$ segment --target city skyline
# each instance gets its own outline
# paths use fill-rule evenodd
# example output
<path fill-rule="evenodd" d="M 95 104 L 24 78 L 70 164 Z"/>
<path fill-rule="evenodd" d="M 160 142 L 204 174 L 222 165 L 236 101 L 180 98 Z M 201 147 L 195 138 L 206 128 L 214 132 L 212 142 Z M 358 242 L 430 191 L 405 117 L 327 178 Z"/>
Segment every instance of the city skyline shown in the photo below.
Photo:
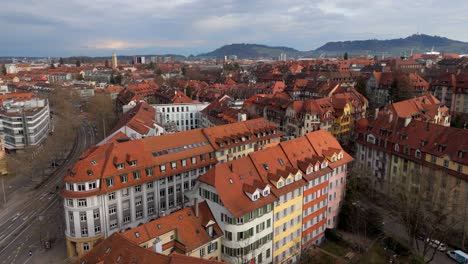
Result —
<path fill-rule="evenodd" d="M 68 1 L 64 3 L 54 0 L 42 1 L 40 5 L 25 0 L 5 3 L 0 11 L 2 26 L 0 33 L 4 38 L 0 46 L 0 56 L 109 56 L 114 50 L 121 54 L 158 54 L 173 53 L 187 55 L 207 52 L 226 44 L 235 43 L 255 43 L 276 46 L 286 46 L 301 50 L 313 50 L 329 41 L 369 39 L 387 39 L 404 37 L 418 32 L 431 35 L 439 35 L 452 39 L 468 41 L 468 33 L 464 33 L 463 27 L 468 21 L 462 14 L 468 10 L 468 4 L 459 0 L 448 1 L 438 8 L 433 8 L 437 1 L 413 1 L 409 3 L 386 1 L 371 3 L 356 0 L 310 1 L 306 3 L 302 1 L 226 1 L 220 2 L 192 0 L 162 1 L 141 1 L 137 4 L 127 0 L 111 1 Z M 452 14 L 448 16 L 440 14 Z"/>

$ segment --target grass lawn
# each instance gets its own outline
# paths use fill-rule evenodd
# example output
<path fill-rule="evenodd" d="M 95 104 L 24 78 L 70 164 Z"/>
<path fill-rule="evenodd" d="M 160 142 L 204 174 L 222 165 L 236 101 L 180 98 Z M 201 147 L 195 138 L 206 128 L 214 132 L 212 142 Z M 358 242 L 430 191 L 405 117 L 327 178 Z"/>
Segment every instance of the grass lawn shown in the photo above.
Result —
<path fill-rule="evenodd" d="M 344 257 L 351 249 L 347 248 L 347 247 L 335 242 L 328 240 L 326 240 L 320 247 L 326 251 L 338 256 Z"/>
<path fill-rule="evenodd" d="M 358 263 L 365 264 L 383 264 L 388 263 L 388 260 L 387 253 L 383 248 L 382 246 L 377 243 L 373 245 L 373 246 L 366 254 L 361 257 L 361 261 Z"/>

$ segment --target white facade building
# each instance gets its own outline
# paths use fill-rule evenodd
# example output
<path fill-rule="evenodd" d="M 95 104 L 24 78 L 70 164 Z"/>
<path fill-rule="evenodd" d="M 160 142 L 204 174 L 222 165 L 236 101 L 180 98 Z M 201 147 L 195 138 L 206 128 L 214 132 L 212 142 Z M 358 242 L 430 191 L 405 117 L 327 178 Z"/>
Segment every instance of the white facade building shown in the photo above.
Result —
<path fill-rule="evenodd" d="M 200 112 L 210 104 L 205 102 L 203 103 L 194 103 L 172 104 L 161 104 L 153 105 L 156 110 L 156 121 L 164 126 L 166 124 L 173 122 L 176 124 L 178 131 L 184 131 L 201 127 L 200 120 Z"/>
<path fill-rule="evenodd" d="M 4 135 L 6 149 L 21 149 L 27 146 L 32 146 L 40 144 L 48 135 L 50 124 L 50 114 L 48 100 L 35 98 L 24 101 L 20 101 L 8 100 L 4 101 L 0 111 L 0 132 Z"/>

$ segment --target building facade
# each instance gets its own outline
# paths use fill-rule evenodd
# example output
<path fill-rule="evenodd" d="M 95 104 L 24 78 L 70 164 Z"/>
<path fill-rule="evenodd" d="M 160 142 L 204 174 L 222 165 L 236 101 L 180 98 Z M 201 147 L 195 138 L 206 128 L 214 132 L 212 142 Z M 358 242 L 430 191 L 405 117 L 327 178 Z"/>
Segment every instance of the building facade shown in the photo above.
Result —
<path fill-rule="evenodd" d="M 7 94 L 4 96 L 9 97 L 2 102 L 2 106 L 0 112 L 0 131 L 3 135 L 5 144 L 5 148 L 9 150 L 22 149 L 28 146 L 34 146 L 39 144 L 48 136 L 50 125 L 51 125 L 49 105 L 47 99 L 31 98 L 15 98 L 15 93 Z"/>
<path fill-rule="evenodd" d="M 169 123 L 175 123 L 178 131 L 184 131 L 201 127 L 200 118 L 200 112 L 210 104 L 208 103 L 184 103 L 182 104 L 163 104 L 153 105 L 156 110 L 156 120 L 164 126 Z"/>
<path fill-rule="evenodd" d="M 184 206 L 184 194 L 193 188 L 197 178 L 218 162 L 219 152 L 227 153 L 228 148 L 233 156 L 240 156 L 260 148 L 259 144 L 265 144 L 271 140 L 279 141 L 279 134 L 275 125 L 262 119 L 255 119 L 248 121 L 213 128 L 199 129 L 130 141 L 117 138 L 87 151 L 65 176 L 65 188 L 62 192 L 66 223 L 67 255 L 81 255 L 92 247 L 97 240 L 128 228 L 132 228 L 167 214 Z M 210 131 L 214 129 L 221 129 L 226 139 L 233 140 L 221 146 L 215 141 L 217 133 Z M 231 126 L 242 126 L 246 128 L 243 135 L 235 134 L 242 129 Z"/>
<path fill-rule="evenodd" d="M 301 250 L 313 244 L 317 245 L 324 241 L 325 228 L 334 228 L 338 221 L 337 217 L 342 200 L 346 182 L 347 164 L 353 160 L 341 147 L 337 140 L 328 132 L 322 130 L 309 133 L 304 136 L 274 145 L 266 149 L 251 153 L 245 157 L 219 164 L 200 177 L 194 191 L 187 195 L 206 201 L 224 234 L 222 241 L 222 260 L 232 263 L 295 263 L 299 258 Z M 332 180 L 334 185 L 328 185 Z"/>
<path fill-rule="evenodd" d="M 403 119 L 396 118 L 389 112 L 380 112 L 377 118 L 370 120 L 363 120 L 359 122 L 357 145 L 357 162 L 360 168 L 364 169 L 370 185 L 376 190 L 393 197 L 397 197 L 403 194 L 408 196 L 417 195 L 425 201 L 440 207 L 440 212 L 448 215 L 447 222 L 456 232 L 454 236 L 455 242 L 460 244 L 468 229 L 468 190 L 467 171 L 468 159 L 466 152 L 468 143 L 465 130 L 430 123 L 409 118 Z"/>

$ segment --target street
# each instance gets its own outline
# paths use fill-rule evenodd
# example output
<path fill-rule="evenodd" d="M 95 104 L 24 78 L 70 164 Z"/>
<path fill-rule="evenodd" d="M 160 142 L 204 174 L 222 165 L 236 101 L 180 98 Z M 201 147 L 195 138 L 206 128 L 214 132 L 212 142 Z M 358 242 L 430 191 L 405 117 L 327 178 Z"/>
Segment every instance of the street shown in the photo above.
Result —
<path fill-rule="evenodd" d="M 44 258 L 44 251 L 41 246 L 40 240 L 52 239 L 52 247 L 60 246 L 60 243 L 64 244 L 62 199 L 60 197 L 56 186 L 61 186 L 64 173 L 76 162 L 81 154 L 89 148 L 89 146 L 95 143 L 95 135 L 92 127 L 88 123 L 84 122 L 79 129 L 74 147 L 69 155 L 62 165 L 38 188 L 12 193 L 6 207 L 2 208 L 0 212 L 0 264 L 7 263 L 53 263 L 48 258 Z M 60 263 L 66 262 L 66 252 L 63 250 L 62 260 L 55 263 Z M 31 258 L 29 255 L 29 250 L 32 254 Z"/>

